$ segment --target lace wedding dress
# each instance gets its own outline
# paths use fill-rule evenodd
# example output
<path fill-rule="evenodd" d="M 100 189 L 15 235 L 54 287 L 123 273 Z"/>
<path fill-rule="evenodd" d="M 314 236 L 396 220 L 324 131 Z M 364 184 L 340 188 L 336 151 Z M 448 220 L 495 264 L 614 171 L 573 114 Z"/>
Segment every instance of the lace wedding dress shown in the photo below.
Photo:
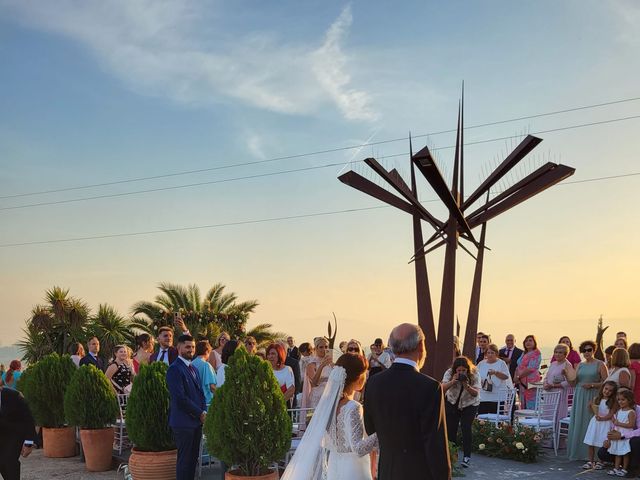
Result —
<path fill-rule="evenodd" d="M 362 406 L 356 402 L 351 400 L 343 406 L 335 417 L 330 428 L 330 432 L 326 439 L 329 452 L 326 480 L 371 480 L 371 466 L 369 454 L 378 444 L 376 435 L 365 436 L 362 411 Z"/>
<path fill-rule="evenodd" d="M 361 404 L 352 400 L 346 403 L 338 410 L 339 400 L 342 396 L 346 374 L 342 367 L 335 367 L 331 372 L 326 387 L 300 444 L 281 478 L 283 480 L 371 480 L 370 459 L 369 453 L 378 446 L 377 435 L 365 436 Z"/>

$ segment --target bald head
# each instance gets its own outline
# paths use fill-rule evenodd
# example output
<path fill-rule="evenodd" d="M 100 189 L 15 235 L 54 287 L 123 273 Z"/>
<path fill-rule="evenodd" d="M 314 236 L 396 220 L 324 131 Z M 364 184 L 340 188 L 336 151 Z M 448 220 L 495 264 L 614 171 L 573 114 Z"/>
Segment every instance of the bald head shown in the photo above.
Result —
<path fill-rule="evenodd" d="M 392 330 L 389 340 L 389 345 L 396 356 L 413 360 L 418 363 L 419 368 L 421 368 L 426 358 L 426 350 L 424 344 L 424 334 L 418 325 L 407 323 L 399 325 Z"/>

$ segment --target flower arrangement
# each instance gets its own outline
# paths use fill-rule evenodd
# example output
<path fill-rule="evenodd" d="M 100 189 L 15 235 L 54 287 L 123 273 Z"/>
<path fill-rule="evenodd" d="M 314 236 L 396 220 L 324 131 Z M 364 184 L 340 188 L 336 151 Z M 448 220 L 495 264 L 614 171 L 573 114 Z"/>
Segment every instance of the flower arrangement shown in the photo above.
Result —
<path fill-rule="evenodd" d="M 481 420 L 475 420 L 472 427 L 472 445 L 475 452 L 491 457 L 496 457 L 529 463 L 536 462 L 540 452 L 540 444 L 543 438 L 542 434 L 529 427 L 517 425 L 510 425 L 506 423 L 502 423 L 497 426 L 494 423 Z"/>

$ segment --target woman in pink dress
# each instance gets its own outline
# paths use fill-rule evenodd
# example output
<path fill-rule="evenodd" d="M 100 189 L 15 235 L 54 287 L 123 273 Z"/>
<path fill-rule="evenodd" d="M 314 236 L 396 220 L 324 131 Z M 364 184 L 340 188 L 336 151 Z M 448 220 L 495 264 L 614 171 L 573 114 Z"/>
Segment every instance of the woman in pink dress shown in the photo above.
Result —
<path fill-rule="evenodd" d="M 566 344 L 560 343 L 554 349 L 554 356 L 555 360 L 548 368 L 544 381 L 543 388 L 546 390 L 556 390 L 560 389 L 562 393 L 558 409 L 558 421 L 568 416 L 568 389 L 571 387 L 569 382 L 575 380 L 576 374 L 571 362 L 568 360 L 569 348 Z"/>
<path fill-rule="evenodd" d="M 537 346 L 537 341 L 534 335 L 527 335 L 523 342 L 524 353 L 518 361 L 518 365 L 515 375 L 515 383 L 521 386 L 520 390 L 521 408 L 532 409 L 536 407 L 535 403 L 536 397 L 536 389 L 532 388 L 527 388 L 529 384 L 541 381 L 541 377 L 539 370 L 541 363 L 541 353 Z"/>

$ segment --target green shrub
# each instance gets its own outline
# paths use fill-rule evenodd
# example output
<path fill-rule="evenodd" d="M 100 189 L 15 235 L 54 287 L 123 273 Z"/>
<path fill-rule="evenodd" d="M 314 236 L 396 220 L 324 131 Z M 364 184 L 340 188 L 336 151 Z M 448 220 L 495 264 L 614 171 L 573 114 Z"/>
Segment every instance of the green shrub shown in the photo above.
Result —
<path fill-rule="evenodd" d="M 69 424 L 84 429 L 98 429 L 107 427 L 114 422 L 119 412 L 116 396 L 105 374 L 93 365 L 86 365 L 79 368 L 74 374 L 64 396 L 64 409 L 66 418 Z"/>
<path fill-rule="evenodd" d="M 283 458 L 291 445 L 292 423 L 287 411 L 283 395 L 269 363 L 247 353 L 241 345 L 231 358 L 225 372 L 225 384 L 217 390 L 204 426 L 208 448 L 211 454 L 230 465 L 238 465 L 241 475 L 262 475 L 272 463 Z"/>
<path fill-rule="evenodd" d="M 168 425 L 169 404 L 170 400 L 166 380 L 167 365 L 162 362 L 154 362 L 148 365 L 141 365 L 139 374 L 135 377 L 131 393 L 128 401 L 126 413 L 126 424 L 128 434 L 137 450 L 158 452 L 175 449 L 171 431 Z"/>
<path fill-rule="evenodd" d="M 20 385 L 36 422 L 40 426 L 48 428 L 59 428 L 65 426 L 64 396 L 76 368 L 69 355 L 59 356 L 56 352 L 45 357 L 27 369 L 20 378 Z"/>

